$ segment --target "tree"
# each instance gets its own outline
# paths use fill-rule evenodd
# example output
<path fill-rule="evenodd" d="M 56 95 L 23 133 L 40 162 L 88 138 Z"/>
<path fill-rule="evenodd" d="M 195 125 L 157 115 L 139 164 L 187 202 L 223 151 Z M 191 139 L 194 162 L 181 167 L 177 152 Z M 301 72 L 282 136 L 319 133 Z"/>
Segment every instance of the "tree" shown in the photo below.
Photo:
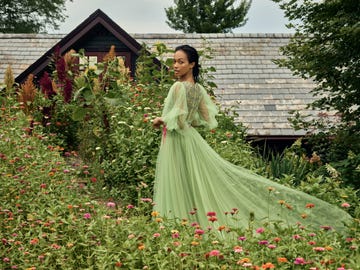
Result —
<path fill-rule="evenodd" d="M 313 108 L 323 110 L 335 110 L 341 118 L 339 128 L 360 132 L 360 15 L 360 1 L 348 0 L 326 0 L 322 1 L 310 0 L 297 1 L 293 0 L 272 0 L 278 3 L 291 23 L 287 26 L 294 29 L 295 33 L 288 45 L 282 48 L 282 52 L 287 58 L 275 61 L 281 66 L 285 66 L 292 70 L 294 74 L 306 79 L 312 79 L 317 86 L 311 91 L 317 99 L 309 105 Z"/>
<path fill-rule="evenodd" d="M 176 6 L 165 9 L 168 20 L 166 23 L 172 28 L 176 30 L 181 30 L 186 33 L 226 33 L 231 32 L 232 29 L 245 25 L 247 19 L 245 18 L 251 4 L 252 0 L 241 0 L 238 7 L 233 7 L 235 0 L 200 0 L 196 1 L 190 0 L 173 0 Z"/>
<path fill-rule="evenodd" d="M 341 176 L 344 183 L 359 188 L 360 162 L 360 33 L 360 1 L 348 0 L 272 0 L 280 4 L 280 8 L 284 10 L 286 16 L 290 21 L 289 27 L 294 29 L 295 33 L 288 44 L 282 48 L 282 53 L 287 58 L 275 61 L 281 66 L 288 67 L 294 74 L 314 81 L 316 86 L 311 93 L 317 98 L 308 106 L 322 111 L 317 118 L 308 119 L 303 117 L 300 112 L 296 112 L 295 117 L 291 120 L 296 128 L 303 128 L 316 131 L 308 136 L 307 145 L 319 154 L 322 162 L 331 164 Z M 338 117 L 328 117 L 335 112 Z"/>
<path fill-rule="evenodd" d="M 59 23 L 64 21 L 66 17 L 63 13 L 65 10 L 65 4 L 66 0 L 0 0 L 1 9 L 0 10 L 0 32 L 5 33 L 36 33 L 47 32 L 47 28 L 59 29 Z"/>

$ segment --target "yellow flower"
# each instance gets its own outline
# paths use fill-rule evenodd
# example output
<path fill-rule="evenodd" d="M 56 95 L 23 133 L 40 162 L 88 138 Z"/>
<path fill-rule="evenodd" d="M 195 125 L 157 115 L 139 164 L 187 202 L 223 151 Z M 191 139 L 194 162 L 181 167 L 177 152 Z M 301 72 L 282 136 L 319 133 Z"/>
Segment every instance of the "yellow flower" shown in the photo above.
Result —
<path fill-rule="evenodd" d="M 248 258 L 242 258 L 244 259 L 240 259 L 237 263 L 238 264 L 249 263 L 251 260 Z"/>
<path fill-rule="evenodd" d="M 155 211 L 154 210 L 151 214 L 151 216 L 155 217 L 159 216 L 159 212 Z"/>
<path fill-rule="evenodd" d="M 181 225 L 187 225 L 188 224 L 188 220 L 187 219 L 183 219 L 181 223 Z"/>

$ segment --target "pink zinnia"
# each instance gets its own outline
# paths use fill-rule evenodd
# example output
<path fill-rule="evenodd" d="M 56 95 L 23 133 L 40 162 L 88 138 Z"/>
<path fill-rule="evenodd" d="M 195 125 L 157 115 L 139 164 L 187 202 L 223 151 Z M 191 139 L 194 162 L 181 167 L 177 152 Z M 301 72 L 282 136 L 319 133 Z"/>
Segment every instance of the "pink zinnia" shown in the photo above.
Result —
<path fill-rule="evenodd" d="M 320 228 L 322 228 L 324 230 L 332 230 L 332 227 L 327 225 L 323 225 L 325 226 L 320 226 Z"/>
<path fill-rule="evenodd" d="M 265 230 L 265 229 L 261 227 L 257 229 L 256 228 L 256 233 L 259 233 L 260 234 L 264 232 Z"/>
<path fill-rule="evenodd" d="M 245 236 L 242 236 L 238 237 L 238 240 L 243 241 L 247 240 L 246 239 L 246 237 Z"/>
<path fill-rule="evenodd" d="M 202 235 L 206 232 L 205 231 L 201 229 L 196 229 L 195 232 L 195 234 Z"/>
<path fill-rule="evenodd" d="M 313 250 L 316 251 L 320 252 L 325 251 L 325 248 L 323 247 L 314 247 Z"/>
<path fill-rule="evenodd" d="M 350 204 L 345 202 L 346 203 L 343 203 L 342 202 L 341 207 L 345 208 L 349 208 L 350 206 Z"/>
<path fill-rule="evenodd" d="M 306 264 L 306 262 L 304 258 L 300 257 L 299 257 L 295 259 L 294 264 L 301 265 L 302 265 Z"/>
<path fill-rule="evenodd" d="M 89 213 L 85 213 L 83 217 L 85 218 L 83 219 L 90 219 L 91 218 L 91 214 Z"/>
<path fill-rule="evenodd" d="M 243 248 L 240 246 L 235 246 L 234 249 L 235 254 L 236 253 L 240 253 L 243 252 Z"/>
<path fill-rule="evenodd" d="M 216 212 L 209 212 L 208 211 L 207 216 L 211 217 L 216 216 Z"/>
<path fill-rule="evenodd" d="M 220 251 L 218 250 L 213 250 L 209 252 L 209 256 L 219 256 L 220 255 Z"/>
<path fill-rule="evenodd" d="M 113 202 L 108 202 L 107 205 L 107 207 L 112 208 L 113 208 L 117 205 Z"/>

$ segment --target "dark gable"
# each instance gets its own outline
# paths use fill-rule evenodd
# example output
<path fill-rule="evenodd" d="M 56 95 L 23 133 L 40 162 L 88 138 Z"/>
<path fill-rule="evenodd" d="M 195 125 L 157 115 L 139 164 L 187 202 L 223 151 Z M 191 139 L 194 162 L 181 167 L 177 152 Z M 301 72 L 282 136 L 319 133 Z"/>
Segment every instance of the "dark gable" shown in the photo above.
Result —
<path fill-rule="evenodd" d="M 100 58 L 99 61 L 101 61 L 101 57 L 105 55 L 110 49 L 111 45 L 115 45 L 116 55 L 125 57 L 127 66 L 134 70 L 135 61 L 141 49 L 141 45 L 104 13 L 99 8 L 77 27 L 72 31 L 61 39 L 51 48 L 36 61 L 32 64 L 24 71 L 16 77 L 16 82 L 23 82 L 29 74 L 40 75 L 47 67 L 50 61 L 51 56 L 57 47 L 60 49 L 60 53 L 63 54 L 72 49 L 78 51 L 83 48 L 88 56 L 96 56 Z"/>

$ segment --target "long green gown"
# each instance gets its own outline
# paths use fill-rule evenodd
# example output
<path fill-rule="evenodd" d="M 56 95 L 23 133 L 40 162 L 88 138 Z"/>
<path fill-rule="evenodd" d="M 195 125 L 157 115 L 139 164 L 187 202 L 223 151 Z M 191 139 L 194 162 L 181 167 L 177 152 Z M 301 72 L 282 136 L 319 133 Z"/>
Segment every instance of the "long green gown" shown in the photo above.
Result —
<path fill-rule="evenodd" d="M 212 149 L 196 130 L 196 126 L 204 126 L 210 129 L 214 128 L 218 125 L 215 117 L 218 112 L 217 108 L 201 85 L 188 82 L 176 82 L 171 88 L 165 101 L 162 117 L 166 126 L 163 132 L 162 140 L 158 156 L 154 189 L 154 210 L 160 213 L 163 217 L 189 220 L 197 223 L 204 229 L 209 226 L 224 225 L 228 227 L 248 228 L 251 219 L 253 224 L 263 224 L 263 222 L 280 222 L 284 225 L 296 226 L 300 224 L 317 228 L 322 226 L 341 230 L 345 228 L 343 222 L 351 222 L 351 217 L 346 212 L 339 208 L 307 194 L 267 179 L 239 166 L 234 165 L 221 157 Z"/>

